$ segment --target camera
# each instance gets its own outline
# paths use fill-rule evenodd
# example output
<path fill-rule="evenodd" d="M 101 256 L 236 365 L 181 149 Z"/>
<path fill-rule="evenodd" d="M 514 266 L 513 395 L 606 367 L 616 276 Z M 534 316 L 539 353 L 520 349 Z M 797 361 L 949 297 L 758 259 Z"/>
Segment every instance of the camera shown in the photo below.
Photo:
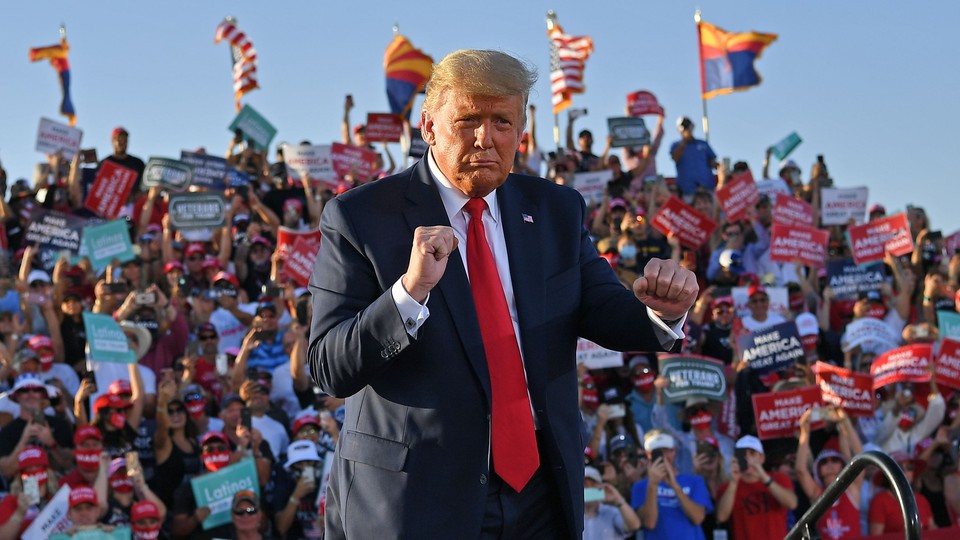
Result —
<path fill-rule="evenodd" d="M 145 292 L 137 292 L 134 299 L 136 304 L 141 305 L 151 305 L 155 304 L 157 300 L 156 293 L 152 291 Z"/>

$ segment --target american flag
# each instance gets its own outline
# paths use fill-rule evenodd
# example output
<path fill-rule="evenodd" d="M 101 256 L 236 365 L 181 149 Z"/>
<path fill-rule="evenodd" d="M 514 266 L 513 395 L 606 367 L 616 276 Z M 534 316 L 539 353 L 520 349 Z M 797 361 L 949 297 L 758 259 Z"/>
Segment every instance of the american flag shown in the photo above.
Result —
<path fill-rule="evenodd" d="M 586 62 L 593 50 L 593 43 L 592 38 L 585 36 L 570 36 L 564 33 L 560 25 L 554 21 L 552 28 L 548 29 L 548 35 L 551 41 L 551 83 L 553 110 L 554 115 L 572 105 L 572 93 L 584 93 L 583 72 Z"/>
<path fill-rule="evenodd" d="M 236 21 L 228 16 L 216 29 L 215 44 L 225 39 L 230 43 L 233 66 L 233 76 L 235 99 L 237 111 L 241 109 L 240 100 L 243 95 L 259 87 L 257 80 L 257 52 L 245 34 L 236 27 Z"/>

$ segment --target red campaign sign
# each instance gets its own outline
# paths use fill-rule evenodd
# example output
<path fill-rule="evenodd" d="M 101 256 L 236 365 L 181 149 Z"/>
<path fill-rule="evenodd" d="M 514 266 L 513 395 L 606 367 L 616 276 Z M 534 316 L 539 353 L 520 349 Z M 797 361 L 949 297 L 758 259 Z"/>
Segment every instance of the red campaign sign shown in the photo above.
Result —
<path fill-rule="evenodd" d="M 717 191 L 717 197 L 729 224 L 746 218 L 747 209 L 756 205 L 759 200 L 759 193 L 755 181 L 744 174 L 739 174 L 726 182 L 722 188 Z"/>
<path fill-rule="evenodd" d="M 877 357 L 871 366 L 870 372 L 873 377 L 873 388 L 877 389 L 887 385 L 899 382 L 926 382 L 930 380 L 929 366 L 933 357 L 932 344 L 913 344 L 891 350 Z"/>
<path fill-rule="evenodd" d="M 763 440 L 787 437 L 793 437 L 799 428 L 799 418 L 808 409 L 815 405 L 821 405 L 821 392 L 818 386 L 811 386 L 792 390 L 752 395 L 758 437 Z M 824 426 L 824 420 L 811 422 L 811 430 L 819 429 Z"/>
<path fill-rule="evenodd" d="M 285 273 L 297 283 L 301 286 L 306 287 L 310 279 L 319 249 L 319 243 L 306 240 L 303 236 L 299 236 L 288 251 L 283 259 Z"/>
<path fill-rule="evenodd" d="M 735 388 L 729 387 L 727 399 L 723 402 L 720 415 L 717 420 L 717 431 L 722 434 L 727 436 L 734 440 L 740 436 L 739 427 L 736 421 L 736 401 Z M 727 366 L 728 375 L 731 368 Z"/>
<path fill-rule="evenodd" d="M 774 224 L 811 227 L 814 225 L 812 206 L 804 201 L 777 191 L 773 209 L 772 220 Z"/>
<path fill-rule="evenodd" d="M 874 413 L 874 393 L 872 385 L 873 379 L 870 375 L 853 371 L 822 362 L 816 362 L 812 368 L 816 376 L 816 382 L 820 389 L 824 403 L 840 406 L 851 416 L 873 417 Z"/>
<path fill-rule="evenodd" d="M 337 143 L 332 143 L 331 148 L 331 156 L 333 167 L 337 175 L 341 177 L 348 174 L 352 174 L 357 181 L 364 182 L 369 181 L 375 169 L 376 157 L 376 152 L 370 150 L 365 148 Z"/>
<path fill-rule="evenodd" d="M 403 131 L 403 121 L 401 115 L 386 113 L 368 113 L 365 133 L 369 142 L 400 142 Z"/>
<path fill-rule="evenodd" d="M 960 341 L 946 338 L 942 340 L 939 354 L 936 359 L 935 366 L 936 380 L 937 384 L 947 386 L 956 389 L 960 389 Z"/>
<path fill-rule="evenodd" d="M 807 227 L 798 227 L 774 224 L 772 228 L 770 243 L 770 260 L 774 262 L 791 262 L 795 259 L 799 259 L 805 266 L 818 267 L 824 266 L 829 236 L 829 232 Z"/>
<path fill-rule="evenodd" d="M 912 253 L 914 246 L 905 212 L 896 215 L 848 228 L 849 238 L 852 246 L 854 260 L 858 265 L 880 260 L 884 258 L 884 251 L 889 251 L 895 256 L 900 256 Z"/>
<path fill-rule="evenodd" d="M 712 220 L 694 209 L 675 196 L 671 196 L 668 200 L 655 214 L 650 222 L 653 227 L 665 235 L 671 233 L 675 234 L 684 246 L 695 249 L 701 246 L 710 236 L 716 227 L 716 223 Z"/>
<path fill-rule="evenodd" d="M 630 116 L 634 117 L 638 117 L 646 114 L 650 114 L 663 116 L 664 112 L 663 108 L 658 102 L 657 98 L 649 91 L 637 91 L 627 95 L 627 104 Z"/>
<path fill-rule="evenodd" d="M 310 243 L 316 244 L 319 247 L 321 236 L 320 230 L 306 231 L 299 231 L 281 226 L 278 231 L 277 238 L 277 250 L 281 257 L 286 257 L 298 238 L 303 238 Z"/>
<path fill-rule="evenodd" d="M 136 171 L 110 161 L 104 161 L 99 170 L 85 202 L 85 207 L 104 219 L 112 220 L 118 216 L 121 209 L 126 203 L 137 179 Z"/>

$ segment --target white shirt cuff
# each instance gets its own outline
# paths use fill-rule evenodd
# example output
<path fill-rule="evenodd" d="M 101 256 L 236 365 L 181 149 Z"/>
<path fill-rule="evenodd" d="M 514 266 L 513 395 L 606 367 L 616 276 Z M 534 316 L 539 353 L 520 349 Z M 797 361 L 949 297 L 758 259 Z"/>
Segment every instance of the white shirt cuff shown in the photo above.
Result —
<path fill-rule="evenodd" d="M 676 340 L 686 338 L 682 330 L 687 314 L 684 314 L 676 324 L 672 327 L 668 327 L 660 317 L 656 315 L 652 309 L 647 307 L 647 313 L 653 325 L 654 333 L 665 350 L 670 350 L 673 346 Z"/>
<path fill-rule="evenodd" d="M 391 288 L 391 293 L 396 306 L 406 331 L 411 337 L 416 338 L 419 329 L 429 316 L 429 310 L 425 305 L 429 300 L 429 292 L 423 304 L 421 304 L 411 297 L 402 284 L 402 275 Z"/>

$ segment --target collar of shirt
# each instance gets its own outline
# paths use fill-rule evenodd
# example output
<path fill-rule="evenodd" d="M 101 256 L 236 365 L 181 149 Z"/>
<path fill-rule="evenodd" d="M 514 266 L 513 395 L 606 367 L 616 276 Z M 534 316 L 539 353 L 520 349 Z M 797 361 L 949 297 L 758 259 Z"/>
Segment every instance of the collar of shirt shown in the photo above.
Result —
<path fill-rule="evenodd" d="M 427 157 L 428 169 L 438 187 L 440 197 L 451 225 L 461 236 L 465 237 L 467 226 L 466 214 L 463 210 L 464 205 L 468 202 L 469 198 L 446 178 L 435 161 L 432 152 L 428 152 Z M 497 190 L 493 191 L 483 198 L 487 204 L 488 210 L 488 217 L 492 219 L 493 223 L 499 226 L 499 208 L 496 196 Z"/>

